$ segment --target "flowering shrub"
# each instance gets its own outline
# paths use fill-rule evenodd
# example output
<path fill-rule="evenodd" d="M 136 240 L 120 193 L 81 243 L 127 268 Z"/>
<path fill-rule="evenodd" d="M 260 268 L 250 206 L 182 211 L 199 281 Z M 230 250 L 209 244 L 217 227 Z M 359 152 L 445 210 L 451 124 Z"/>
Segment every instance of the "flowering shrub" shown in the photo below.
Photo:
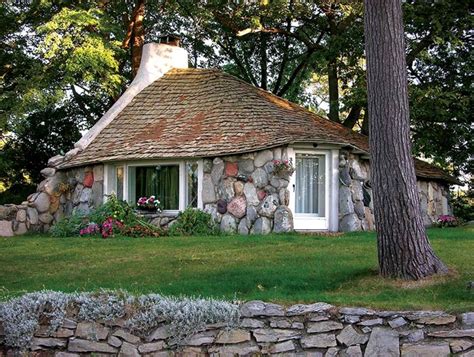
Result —
<path fill-rule="evenodd" d="M 292 160 L 288 161 L 289 160 L 273 160 L 273 163 L 274 167 L 273 171 L 275 175 L 280 176 L 286 175 L 290 176 L 294 173 L 295 169 L 292 163 Z"/>
<path fill-rule="evenodd" d="M 81 229 L 79 233 L 81 236 L 90 235 L 95 235 L 100 233 L 100 229 L 101 230 L 99 225 L 95 223 L 91 223 L 86 226 L 86 227 Z"/>
<path fill-rule="evenodd" d="M 455 227 L 459 225 L 461 223 L 460 222 L 456 217 L 449 215 L 440 215 L 438 218 L 437 223 L 436 221 L 437 225 L 438 226 L 442 228 L 447 227 Z"/>
<path fill-rule="evenodd" d="M 133 208 L 125 201 L 118 200 L 115 194 L 111 194 L 105 203 L 88 214 L 80 212 L 64 218 L 51 227 L 51 234 L 54 236 L 65 237 L 78 236 L 91 236 L 100 235 L 104 238 L 108 238 L 118 234 L 135 237 L 142 236 L 160 236 L 164 235 L 163 230 L 152 225 L 144 221 L 138 216 Z"/>
<path fill-rule="evenodd" d="M 149 197 L 140 197 L 137 202 L 137 207 L 140 209 L 151 210 L 155 210 L 159 212 L 161 212 L 160 205 L 160 200 L 153 195 Z"/>
<path fill-rule="evenodd" d="M 101 230 L 101 234 L 104 239 L 114 235 L 114 233 L 120 232 L 124 226 L 122 222 L 114 218 L 110 217 L 109 217 L 102 223 Z"/>

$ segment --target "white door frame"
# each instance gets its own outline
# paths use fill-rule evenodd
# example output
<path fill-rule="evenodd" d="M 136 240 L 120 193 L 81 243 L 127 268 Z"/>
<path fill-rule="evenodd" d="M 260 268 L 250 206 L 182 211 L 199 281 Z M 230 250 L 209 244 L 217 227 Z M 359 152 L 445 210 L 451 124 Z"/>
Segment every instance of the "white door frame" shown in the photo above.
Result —
<path fill-rule="evenodd" d="M 294 219 L 294 226 L 295 230 L 307 230 L 311 231 L 322 230 L 338 231 L 338 149 L 296 148 L 288 147 L 288 157 L 296 167 L 296 154 L 303 154 L 324 155 L 325 159 L 325 208 L 324 217 L 319 217 L 315 215 L 307 214 L 297 214 L 295 209 L 296 205 L 295 184 L 296 186 L 296 171 L 290 178 L 289 188 L 290 192 L 290 201 L 289 206 L 293 213 Z"/>

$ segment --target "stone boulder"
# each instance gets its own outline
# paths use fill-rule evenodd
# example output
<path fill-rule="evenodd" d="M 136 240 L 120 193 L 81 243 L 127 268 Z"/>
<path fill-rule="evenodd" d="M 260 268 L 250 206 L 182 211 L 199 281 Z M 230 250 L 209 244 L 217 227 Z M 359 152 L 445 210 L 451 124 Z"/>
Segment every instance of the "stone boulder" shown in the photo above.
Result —
<path fill-rule="evenodd" d="M 265 217 L 259 217 L 255 222 L 255 223 L 251 231 L 252 234 L 268 234 L 270 233 L 272 229 L 271 224 L 271 220 Z"/>
<path fill-rule="evenodd" d="M 258 152 L 254 160 L 254 164 L 256 167 L 260 167 L 264 166 L 267 162 L 273 159 L 273 155 L 272 151 L 268 150 L 266 150 Z"/>
<path fill-rule="evenodd" d="M 229 233 L 235 233 L 237 229 L 237 223 L 235 219 L 231 214 L 227 213 L 226 214 L 222 216 L 222 219 L 220 225 L 220 229 L 222 232 Z"/>
<path fill-rule="evenodd" d="M 279 205 L 279 199 L 277 195 L 269 195 L 263 200 L 259 206 L 258 205 L 257 211 L 260 215 L 261 216 L 265 217 L 272 218 L 275 212 Z"/>
<path fill-rule="evenodd" d="M 258 188 L 262 188 L 266 186 L 268 182 L 268 177 L 267 173 L 264 169 L 260 168 L 257 168 L 252 174 L 251 176 L 256 187 Z"/>
<path fill-rule="evenodd" d="M 238 218 L 243 218 L 246 214 L 246 207 L 247 205 L 245 196 L 237 196 L 236 198 L 235 196 L 227 206 L 227 211 L 234 216 Z"/>
<path fill-rule="evenodd" d="M 293 223 L 293 216 L 291 210 L 286 206 L 280 205 L 275 211 L 274 216 L 274 220 L 273 233 L 281 233 L 292 232 L 294 228 Z"/>

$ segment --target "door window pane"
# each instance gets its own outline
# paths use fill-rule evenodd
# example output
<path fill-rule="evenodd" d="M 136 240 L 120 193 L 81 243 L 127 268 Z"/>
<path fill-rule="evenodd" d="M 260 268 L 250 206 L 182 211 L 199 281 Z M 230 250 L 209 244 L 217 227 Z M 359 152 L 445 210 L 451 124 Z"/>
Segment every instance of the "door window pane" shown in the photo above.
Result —
<path fill-rule="evenodd" d="M 159 166 L 136 167 L 135 176 L 135 198 L 154 195 L 160 200 L 162 209 L 167 210 L 179 210 L 179 165 L 157 165 Z"/>
<path fill-rule="evenodd" d="M 115 187 L 116 185 L 116 193 L 117 197 L 119 200 L 123 200 L 123 196 L 124 170 L 123 166 L 119 166 L 115 168 L 116 170 L 115 174 L 116 180 Z"/>
<path fill-rule="evenodd" d="M 325 216 L 325 155 L 296 154 L 296 180 L 295 195 L 296 213 L 307 214 L 312 214 L 321 217 Z"/>
<path fill-rule="evenodd" d="M 186 207 L 192 207 L 197 208 L 198 202 L 198 162 L 186 162 L 185 169 L 186 167 Z"/>

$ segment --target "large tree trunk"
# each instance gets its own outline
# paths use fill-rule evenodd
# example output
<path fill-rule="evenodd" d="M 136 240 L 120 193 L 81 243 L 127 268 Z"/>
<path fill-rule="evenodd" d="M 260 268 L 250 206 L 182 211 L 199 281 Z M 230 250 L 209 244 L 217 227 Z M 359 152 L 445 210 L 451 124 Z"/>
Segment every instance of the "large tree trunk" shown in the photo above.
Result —
<path fill-rule="evenodd" d="M 371 161 L 375 216 L 377 230 L 379 269 L 382 276 L 409 279 L 419 279 L 448 270 L 435 254 L 426 235 L 425 228 L 422 220 L 413 159 L 411 153 L 406 65 L 401 0 L 365 0 L 365 29 L 368 87 L 368 101 Z"/>
<path fill-rule="evenodd" d="M 145 13 L 145 0 L 137 0 L 136 5 L 133 11 L 128 24 L 127 29 L 126 35 L 122 45 L 125 49 L 131 47 L 131 58 L 132 76 L 135 77 L 139 67 L 141 59 L 142 48 L 144 43 L 144 33 L 143 20 Z"/>
<path fill-rule="evenodd" d="M 327 69 L 328 67 L 328 78 L 329 100 L 329 116 L 328 114 L 329 119 L 336 122 L 340 122 L 339 115 L 339 91 L 338 82 L 337 63 L 336 59 L 332 59 L 328 64 Z"/>

